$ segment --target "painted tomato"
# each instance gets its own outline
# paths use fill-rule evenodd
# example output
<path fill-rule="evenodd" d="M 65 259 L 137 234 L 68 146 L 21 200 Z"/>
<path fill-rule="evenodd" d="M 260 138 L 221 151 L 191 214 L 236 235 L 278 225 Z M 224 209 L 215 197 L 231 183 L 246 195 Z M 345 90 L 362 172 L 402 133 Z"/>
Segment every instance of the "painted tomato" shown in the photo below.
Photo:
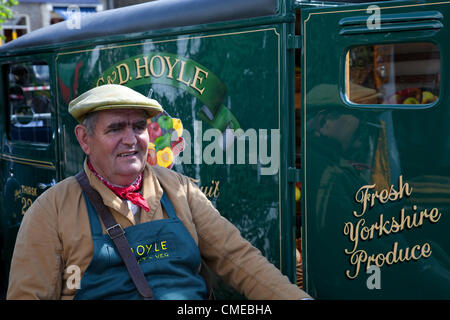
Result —
<path fill-rule="evenodd" d="M 148 126 L 148 130 L 150 138 L 150 141 L 154 141 L 159 137 L 162 135 L 162 130 L 160 126 L 157 122 L 151 122 Z"/>

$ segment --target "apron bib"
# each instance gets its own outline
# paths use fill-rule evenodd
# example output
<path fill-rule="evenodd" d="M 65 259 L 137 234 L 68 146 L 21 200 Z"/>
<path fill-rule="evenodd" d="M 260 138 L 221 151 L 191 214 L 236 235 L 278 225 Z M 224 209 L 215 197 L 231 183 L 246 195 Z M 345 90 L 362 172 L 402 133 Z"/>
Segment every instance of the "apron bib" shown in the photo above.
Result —
<path fill-rule="evenodd" d="M 194 300 L 206 298 L 207 291 L 204 279 L 198 273 L 201 262 L 200 252 L 194 240 L 177 215 L 169 198 L 163 192 L 161 203 L 169 218 L 138 224 L 125 228 L 125 234 L 132 251 L 152 290 L 156 300 Z M 76 293 L 74 299 L 98 300 L 103 299 L 142 299 L 137 290 L 118 252 L 109 236 L 102 234 L 102 229 L 98 214 L 86 196 L 84 195 L 89 217 L 94 249 L 93 257 L 81 280 L 80 288 Z"/>

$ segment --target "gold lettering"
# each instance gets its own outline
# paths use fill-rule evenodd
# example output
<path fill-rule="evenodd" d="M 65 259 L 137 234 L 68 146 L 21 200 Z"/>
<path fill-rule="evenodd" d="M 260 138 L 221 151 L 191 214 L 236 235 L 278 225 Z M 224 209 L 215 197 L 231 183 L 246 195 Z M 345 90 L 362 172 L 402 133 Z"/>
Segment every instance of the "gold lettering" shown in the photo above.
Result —
<path fill-rule="evenodd" d="M 144 59 L 144 63 L 142 66 L 140 63 L 140 58 L 136 58 L 135 60 L 136 68 L 136 74 L 137 72 L 136 80 L 142 78 L 142 76 L 140 72 L 141 69 L 144 68 L 145 72 L 144 78 L 145 76 L 146 78 L 150 76 L 148 65 L 148 57 L 146 56 L 142 59 Z"/>
<path fill-rule="evenodd" d="M 355 279 L 364 265 L 369 268 L 372 262 L 379 267 L 381 267 L 385 264 L 390 265 L 413 260 L 417 261 L 422 258 L 428 258 L 431 254 L 431 248 L 429 243 L 424 243 L 423 245 L 417 244 L 411 248 L 407 247 L 403 249 L 398 249 L 398 242 L 394 242 L 392 249 L 388 252 L 368 255 L 365 250 L 356 250 L 350 257 L 350 263 L 354 268 L 353 275 L 349 269 L 344 272 L 349 279 Z"/>
<path fill-rule="evenodd" d="M 37 197 L 37 188 L 35 187 L 21 185 L 21 193 L 24 194 Z"/>
<path fill-rule="evenodd" d="M 156 55 L 157 56 L 153 56 L 150 61 L 150 71 L 153 77 L 160 77 L 164 74 L 165 70 L 165 65 L 163 57 Z M 159 59 L 160 63 L 160 71 L 158 75 L 155 71 L 154 63 L 155 59 Z"/>
<path fill-rule="evenodd" d="M 386 256 L 385 260 L 388 265 L 391 265 L 397 262 L 395 261 L 398 244 L 398 242 L 395 242 L 393 245 L 393 250 L 389 251 L 386 255 Z"/>
<path fill-rule="evenodd" d="M 392 184 L 389 190 L 384 189 L 379 192 L 375 190 L 376 185 L 366 185 L 360 188 L 356 193 L 354 198 L 356 202 L 362 204 L 362 209 L 359 215 L 356 210 L 352 212 L 355 217 L 360 217 L 365 214 L 366 211 L 374 206 L 376 200 L 383 204 L 387 203 L 389 201 L 394 201 L 401 200 L 405 195 L 409 197 L 412 193 L 412 189 L 407 182 L 403 183 L 403 178 L 401 175 L 399 178 L 399 189 L 397 192 Z M 373 194 L 368 192 L 373 189 Z"/>
<path fill-rule="evenodd" d="M 436 223 L 440 220 L 441 216 L 441 213 L 439 212 L 437 208 L 432 208 L 430 212 L 429 217 L 428 217 L 431 222 Z"/>
<path fill-rule="evenodd" d="M 358 215 L 356 211 L 353 211 L 353 216 L 358 217 L 363 216 L 366 211 L 367 207 L 367 203 L 370 199 L 369 189 L 373 189 L 375 186 L 375 184 L 371 185 L 367 185 L 360 188 L 355 195 L 355 201 L 362 204 L 362 212 Z"/>
<path fill-rule="evenodd" d="M 383 189 L 378 195 L 378 198 L 379 202 L 383 204 L 387 202 L 389 198 L 389 193 L 387 189 Z M 392 188 L 391 189 L 392 191 Z"/>
<path fill-rule="evenodd" d="M 371 264 L 371 262 L 374 262 L 376 266 L 380 267 L 384 264 L 385 258 L 383 254 L 381 253 L 377 254 L 379 255 L 372 255 L 368 256 L 367 264 L 367 268 L 369 268 Z"/>
<path fill-rule="evenodd" d="M 120 64 L 121 65 L 116 66 L 119 77 L 119 84 L 121 85 L 127 83 L 130 79 L 130 73 L 128 65 L 124 63 Z M 122 75 L 121 68 L 124 68 L 125 74 L 126 76 L 124 80 L 124 77 Z"/>
<path fill-rule="evenodd" d="M 163 241 L 162 240 L 161 245 L 162 250 L 167 250 L 167 249 L 166 245 L 167 241 Z"/>
<path fill-rule="evenodd" d="M 408 183 L 404 182 L 401 175 L 398 181 L 398 189 L 393 185 L 388 188 L 378 191 L 375 184 L 362 186 L 355 194 L 354 200 L 361 205 L 360 212 L 354 211 L 352 212 L 355 217 L 360 218 L 356 223 L 348 222 L 344 223 L 343 233 L 347 236 L 352 245 L 352 249 L 344 249 L 345 254 L 350 256 L 349 260 L 354 269 L 345 271 L 346 276 L 350 279 L 355 279 L 363 267 L 369 268 L 372 263 L 378 266 L 378 267 L 411 261 L 416 261 L 422 258 L 427 258 L 431 256 L 432 252 L 430 244 L 428 243 L 417 244 L 410 247 L 399 248 L 398 242 L 394 242 L 390 251 L 383 253 L 376 253 L 369 254 L 364 250 L 358 249 L 360 241 L 371 241 L 377 234 L 378 238 L 392 233 L 396 233 L 415 228 L 419 228 L 428 220 L 429 223 L 438 223 L 442 215 L 438 208 L 427 209 L 419 210 L 417 205 L 413 203 L 411 212 L 408 214 L 406 208 L 401 208 L 399 214 L 385 220 L 384 214 L 380 213 L 378 220 L 370 225 L 365 226 L 366 220 L 361 217 L 378 202 L 383 205 L 391 201 L 397 201 L 407 197 L 411 196 L 413 190 Z"/>
<path fill-rule="evenodd" d="M 400 189 L 398 193 L 399 193 L 399 198 L 397 199 L 402 199 L 403 197 L 403 195 L 405 195 L 409 197 L 412 193 L 412 187 L 411 189 L 408 183 L 404 183 L 403 185 L 403 178 L 402 174 L 399 178 L 399 183 Z"/>
<path fill-rule="evenodd" d="M 219 190 L 219 185 L 220 181 L 215 181 L 215 188 L 213 194 L 214 198 L 218 198 L 220 193 Z"/>
<path fill-rule="evenodd" d="M 22 207 L 21 214 L 24 215 L 28 209 L 32 204 L 33 203 L 32 199 L 24 197 L 21 197 L 21 202 L 23 206 Z"/>
<path fill-rule="evenodd" d="M 391 229 L 390 229 L 392 233 L 396 233 L 400 231 L 401 231 L 401 225 L 397 223 L 398 222 L 394 219 L 392 219 Z"/>
<path fill-rule="evenodd" d="M 430 244 L 429 243 L 425 243 L 422 247 L 421 252 L 422 257 L 428 258 L 429 257 L 430 257 L 432 251 L 431 250 Z"/>
<path fill-rule="evenodd" d="M 418 256 L 415 255 L 415 250 L 419 249 L 422 247 L 419 245 L 415 245 L 411 250 L 411 258 L 414 260 L 418 260 L 421 256 L 421 254 Z"/>
<path fill-rule="evenodd" d="M 371 230 L 369 227 L 365 226 L 361 229 L 361 239 L 363 240 L 367 240 L 371 238 L 370 234 L 372 233 L 372 237 L 373 236 L 373 232 L 371 232 Z"/>
<path fill-rule="evenodd" d="M 344 234 L 349 236 L 350 241 L 353 242 L 353 249 L 350 251 L 346 249 L 344 250 L 346 254 L 350 254 L 355 252 L 358 246 L 359 242 L 359 237 L 360 233 L 359 231 L 361 226 L 364 226 L 365 223 L 365 219 L 360 219 L 356 225 L 356 228 L 354 228 L 352 223 L 351 222 L 347 222 L 344 227 Z"/>
<path fill-rule="evenodd" d="M 358 250 L 351 255 L 350 259 L 350 263 L 355 267 L 354 273 L 355 274 L 351 275 L 349 270 L 346 270 L 345 275 L 350 279 L 355 279 L 358 275 L 360 270 L 361 264 L 367 260 L 367 255 L 366 251 L 362 250 Z"/>
<path fill-rule="evenodd" d="M 108 84 L 112 84 L 115 83 L 115 82 L 117 78 L 117 73 L 116 71 L 112 71 L 111 74 L 111 76 L 107 76 L 107 82 Z M 114 77 L 114 78 L 112 77 L 113 75 Z"/>
<path fill-rule="evenodd" d="M 212 187 L 210 185 L 210 187 L 205 186 L 201 186 L 200 189 L 207 197 L 211 197 L 211 191 Z M 209 187 L 209 191 L 208 190 Z"/>
<path fill-rule="evenodd" d="M 403 207 L 398 218 L 392 216 L 391 220 L 384 220 L 384 215 L 380 214 L 378 222 L 376 222 L 369 226 L 364 226 L 366 221 L 363 218 L 359 219 L 355 228 L 352 222 L 345 222 L 343 231 L 345 235 L 349 236 L 349 240 L 353 243 L 353 251 L 346 251 L 347 254 L 354 252 L 358 245 L 359 239 L 364 240 L 370 240 L 374 238 L 375 230 L 378 230 L 377 234 L 380 237 L 384 235 L 388 235 L 392 233 L 396 233 L 401 231 L 420 227 L 425 223 L 424 218 L 428 219 L 431 223 L 435 223 L 439 221 L 441 214 L 437 208 L 433 208 L 430 212 L 426 209 L 419 212 L 415 212 L 411 215 L 406 215 Z M 413 210 L 417 210 L 417 206 L 413 204 Z"/>
<path fill-rule="evenodd" d="M 200 191 L 206 195 L 204 196 L 218 198 L 220 194 L 219 189 L 219 187 L 220 181 L 211 180 L 211 184 L 213 184 L 208 187 L 209 186 L 199 186 Z M 201 180 L 190 178 L 194 183 L 199 183 L 200 181 Z M 214 187 L 214 191 L 213 189 Z"/>
<path fill-rule="evenodd" d="M 188 87 L 190 84 L 190 80 L 192 79 L 187 80 L 187 81 L 183 79 L 184 71 L 184 70 L 186 63 L 185 61 L 181 61 L 181 66 L 178 78 L 176 79 L 179 81 L 187 85 Z"/>
<path fill-rule="evenodd" d="M 194 77 L 191 83 L 191 87 L 198 91 L 201 95 L 205 89 L 206 88 L 203 88 L 201 89 L 197 87 L 197 81 L 200 85 L 203 81 L 203 80 L 207 78 L 208 74 L 208 72 L 195 66 L 195 72 Z M 200 77 L 200 72 L 202 72 L 204 76 L 204 79 L 201 75 Z"/>
<path fill-rule="evenodd" d="M 97 81 L 96 85 L 97 87 L 101 85 L 105 84 L 105 81 L 103 77 L 104 76 L 100 77 Z M 102 81 L 102 83 L 101 84 L 98 82 Z"/>
<path fill-rule="evenodd" d="M 174 68 L 180 60 L 181 59 L 175 59 L 175 63 L 172 65 L 170 62 L 170 58 L 169 56 L 165 56 L 164 59 L 166 60 L 169 70 L 167 77 L 168 78 L 173 79 L 173 70 Z"/>

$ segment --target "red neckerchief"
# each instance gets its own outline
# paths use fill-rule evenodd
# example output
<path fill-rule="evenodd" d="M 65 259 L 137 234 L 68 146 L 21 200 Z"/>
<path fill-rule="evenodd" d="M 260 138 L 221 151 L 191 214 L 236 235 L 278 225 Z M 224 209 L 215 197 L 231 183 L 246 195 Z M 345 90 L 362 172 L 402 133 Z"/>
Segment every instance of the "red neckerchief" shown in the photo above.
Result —
<path fill-rule="evenodd" d="M 142 183 L 142 172 L 139 176 L 135 182 L 129 186 L 125 187 L 115 186 L 111 184 L 107 181 L 99 174 L 98 174 L 89 161 L 87 163 L 89 168 L 100 181 L 101 181 L 111 190 L 118 196 L 123 199 L 130 200 L 134 204 L 142 208 L 147 212 L 151 211 L 147 202 L 143 196 L 137 191 L 141 189 Z"/>

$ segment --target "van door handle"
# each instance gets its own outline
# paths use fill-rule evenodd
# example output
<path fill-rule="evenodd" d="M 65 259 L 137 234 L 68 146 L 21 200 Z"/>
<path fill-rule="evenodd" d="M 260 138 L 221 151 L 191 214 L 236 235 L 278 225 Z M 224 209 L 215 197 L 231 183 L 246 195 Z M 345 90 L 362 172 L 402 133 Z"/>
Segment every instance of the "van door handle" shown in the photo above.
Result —
<path fill-rule="evenodd" d="M 42 190 L 44 190 L 56 184 L 56 180 L 53 178 L 51 182 L 47 184 L 43 183 L 38 183 L 37 187 Z"/>

